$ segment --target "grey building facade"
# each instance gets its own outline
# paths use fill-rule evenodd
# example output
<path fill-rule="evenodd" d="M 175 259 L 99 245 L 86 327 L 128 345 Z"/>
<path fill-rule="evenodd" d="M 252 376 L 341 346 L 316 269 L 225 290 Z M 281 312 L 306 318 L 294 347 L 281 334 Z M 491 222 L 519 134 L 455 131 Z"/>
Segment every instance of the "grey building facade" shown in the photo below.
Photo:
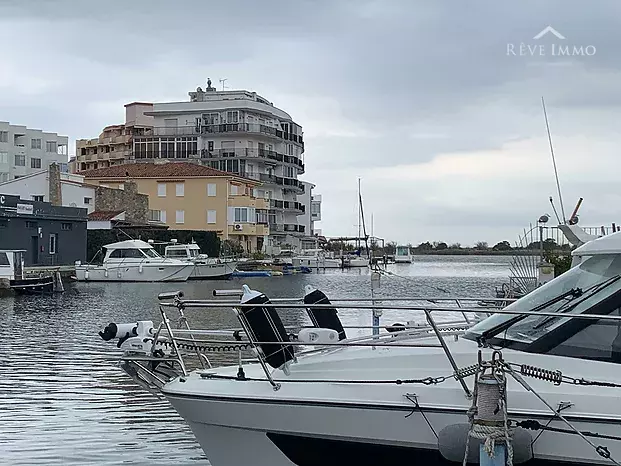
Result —
<path fill-rule="evenodd" d="M 25 266 L 73 265 L 76 260 L 85 262 L 86 258 L 87 234 L 87 210 L 82 208 L 54 206 L 50 203 L 24 200 L 17 196 L 0 194 L 0 249 L 19 249 L 27 251 L 25 255 Z"/>

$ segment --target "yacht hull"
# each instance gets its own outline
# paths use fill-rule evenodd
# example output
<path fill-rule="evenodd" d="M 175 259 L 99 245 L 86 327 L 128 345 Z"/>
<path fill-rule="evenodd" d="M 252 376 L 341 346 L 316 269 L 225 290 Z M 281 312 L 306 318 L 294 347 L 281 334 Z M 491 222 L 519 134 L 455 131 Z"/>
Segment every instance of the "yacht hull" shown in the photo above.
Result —
<path fill-rule="evenodd" d="M 422 408 L 426 418 L 415 408 L 407 405 L 385 409 L 378 406 L 366 406 L 358 404 L 272 403 L 261 401 L 166 396 L 174 407 L 187 421 L 209 460 L 215 466 L 235 466 L 252 462 L 254 466 L 339 466 L 350 464 L 358 466 L 384 464 L 456 465 L 442 457 L 438 449 L 437 439 L 429 424 L 438 432 L 445 426 L 467 423 L 466 411 Z M 587 453 L 597 454 L 581 442 L 576 442 L 575 436 L 546 432 L 534 444 L 534 458 L 524 464 L 532 466 L 609 464 L 603 458 L 597 459 Z M 575 422 L 577 428 L 613 435 L 618 432 L 618 425 Z M 551 425 L 561 427 L 555 420 Z M 241 448 L 230 448 L 236 444 Z"/>
<path fill-rule="evenodd" d="M 190 280 L 225 280 L 229 278 L 236 269 L 236 263 L 232 262 L 230 263 L 213 264 L 203 264 L 197 263 L 188 279 Z"/>
<path fill-rule="evenodd" d="M 193 264 L 172 265 L 172 264 L 162 263 L 158 264 L 126 265 L 90 266 L 76 266 L 76 281 L 112 282 L 172 282 L 185 281 L 188 279 L 194 268 Z"/>

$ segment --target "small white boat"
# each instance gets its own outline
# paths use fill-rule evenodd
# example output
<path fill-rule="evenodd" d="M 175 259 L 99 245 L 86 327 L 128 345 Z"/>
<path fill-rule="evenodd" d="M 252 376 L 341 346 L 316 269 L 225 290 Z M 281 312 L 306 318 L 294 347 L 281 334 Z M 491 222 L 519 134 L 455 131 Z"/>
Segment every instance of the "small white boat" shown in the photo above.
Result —
<path fill-rule="evenodd" d="M 397 246 L 396 248 L 395 259 L 395 263 L 412 263 L 412 256 L 410 252 L 410 248 L 407 246 Z"/>
<path fill-rule="evenodd" d="M 194 270 L 194 263 L 161 257 L 150 244 L 140 240 L 128 240 L 104 246 L 105 254 L 102 265 L 95 265 L 76 263 L 76 280 L 81 281 L 110 281 L 155 282 L 186 281 Z"/>
<path fill-rule="evenodd" d="M 236 269 L 237 261 L 209 257 L 209 255 L 201 254 L 199 245 L 192 243 L 188 244 L 173 244 L 165 247 L 165 257 L 167 258 L 185 261 L 194 265 L 194 269 L 189 277 L 190 280 L 207 280 L 228 279 Z"/>
<path fill-rule="evenodd" d="M 362 256 L 347 256 L 344 261 L 345 267 L 352 267 L 350 268 L 359 267 L 367 267 L 369 264 L 369 259 L 366 257 Z"/>
<path fill-rule="evenodd" d="M 303 266 L 313 268 L 343 268 L 343 260 L 328 257 L 323 249 L 305 249 L 300 252 L 300 254 L 292 258 L 292 263 L 294 267 Z"/>

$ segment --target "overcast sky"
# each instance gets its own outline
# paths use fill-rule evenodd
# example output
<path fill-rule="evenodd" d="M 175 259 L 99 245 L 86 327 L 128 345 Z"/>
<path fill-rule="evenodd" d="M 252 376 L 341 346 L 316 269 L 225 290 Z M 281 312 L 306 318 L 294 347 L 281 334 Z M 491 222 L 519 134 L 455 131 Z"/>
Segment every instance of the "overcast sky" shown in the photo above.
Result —
<path fill-rule="evenodd" d="M 356 234 L 358 176 L 361 180 L 367 219 L 373 214 L 375 235 L 406 244 L 438 240 L 461 243 L 515 241 L 519 231 L 545 213 L 553 214 L 547 197 L 558 199 L 540 100 L 545 95 L 567 216 L 582 195 L 581 225 L 600 225 L 618 221 L 621 94 L 621 2 L 614 0 L 585 1 L 363 0 L 195 0 L 160 1 L 156 0 L 0 0 L 0 119 L 64 134 L 72 139 L 96 137 L 104 126 L 124 121 L 124 104 L 133 101 L 180 101 L 209 77 L 215 82 L 227 77 L 226 86 L 256 91 L 293 116 L 305 131 L 307 171 L 303 178 L 316 184 L 316 193 L 323 194 L 322 232 L 328 236 Z M 539 38 L 533 38 L 549 26 L 555 29 Z M 573 54 L 558 56 L 559 49 Z"/>

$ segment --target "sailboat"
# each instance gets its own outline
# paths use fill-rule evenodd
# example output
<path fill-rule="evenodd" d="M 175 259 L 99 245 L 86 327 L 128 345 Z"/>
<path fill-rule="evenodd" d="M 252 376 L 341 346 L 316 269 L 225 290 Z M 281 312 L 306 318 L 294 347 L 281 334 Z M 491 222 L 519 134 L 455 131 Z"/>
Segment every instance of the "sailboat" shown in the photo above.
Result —
<path fill-rule="evenodd" d="M 366 228 L 364 224 L 364 214 L 362 204 L 360 181 L 360 177 L 358 180 L 358 234 L 356 240 L 356 254 L 346 257 L 345 266 L 352 267 L 367 267 L 369 264 L 368 248 L 366 244 L 368 237 L 366 233 Z M 364 233 L 365 246 L 362 246 L 361 241 L 361 233 Z M 363 254 L 363 247 L 366 252 Z"/>

